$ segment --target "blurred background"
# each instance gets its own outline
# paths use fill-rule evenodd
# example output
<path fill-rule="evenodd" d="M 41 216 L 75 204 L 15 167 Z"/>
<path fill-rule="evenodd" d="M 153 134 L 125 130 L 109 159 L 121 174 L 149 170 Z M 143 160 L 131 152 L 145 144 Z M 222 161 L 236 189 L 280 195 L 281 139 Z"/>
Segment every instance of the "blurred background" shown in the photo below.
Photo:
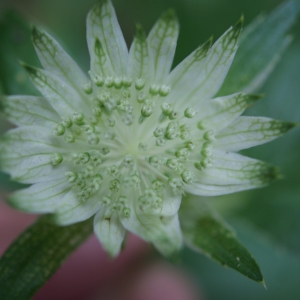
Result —
<path fill-rule="evenodd" d="M 222 215 L 237 232 L 238 237 L 254 256 L 260 265 L 268 287 L 267 291 L 260 285 L 231 270 L 222 267 L 203 256 L 186 249 L 175 264 L 176 269 L 183 270 L 205 299 L 213 300 L 218 299 L 284 299 L 289 300 L 300 299 L 300 128 L 298 127 L 274 142 L 245 151 L 247 155 L 266 161 L 279 167 L 284 175 L 283 179 L 266 188 L 210 199 Z M 85 19 L 88 11 L 97 0 L 0 0 L 0 92 L 4 94 L 37 94 L 18 62 L 21 60 L 33 65 L 40 66 L 30 41 L 30 29 L 28 24 L 40 25 L 57 38 L 69 53 L 86 72 L 89 68 L 89 60 L 85 36 Z M 181 29 L 174 64 L 176 65 L 200 44 L 213 35 L 215 40 L 241 17 L 242 13 L 245 17 L 245 26 L 260 14 L 267 14 L 283 1 L 276 0 L 113 0 L 119 21 L 128 45 L 130 45 L 134 35 L 136 21 L 141 23 L 148 32 L 162 12 L 171 7 L 175 9 L 179 17 Z M 261 90 L 267 96 L 247 111 L 247 115 L 265 116 L 283 120 L 300 122 L 300 21 L 290 31 L 295 40 L 284 54 L 277 67 Z M 0 174 L 0 187 L 2 196 L 21 186 L 9 181 L 8 175 Z M 9 126 L 0 115 L 0 132 L 4 132 Z M 148 251 L 145 259 L 161 260 L 157 254 Z"/>

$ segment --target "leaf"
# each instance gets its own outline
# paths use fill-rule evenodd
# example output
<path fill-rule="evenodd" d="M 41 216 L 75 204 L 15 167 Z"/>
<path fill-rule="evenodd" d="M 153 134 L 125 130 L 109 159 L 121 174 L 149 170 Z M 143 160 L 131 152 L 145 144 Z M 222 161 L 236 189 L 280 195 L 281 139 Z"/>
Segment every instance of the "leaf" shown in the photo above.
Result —
<path fill-rule="evenodd" d="M 31 30 L 28 24 L 15 12 L 9 11 L 1 18 L 0 25 L 0 45 L 1 43 L 0 52 L 0 81 L 4 94 L 26 94 L 37 95 L 38 93 L 32 84 L 27 74 L 19 64 L 19 60 L 23 60 L 31 64 L 38 66 L 40 65 L 30 38 L 31 34 Z"/>
<path fill-rule="evenodd" d="M 300 189 L 298 184 L 285 181 L 282 181 L 270 188 L 261 191 L 257 190 L 251 191 L 243 205 L 240 205 L 228 212 L 228 218 L 248 223 L 271 241 L 277 243 L 284 249 L 298 255 L 300 251 L 300 241 L 299 237 L 300 225 L 300 221 L 299 217 L 300 211 L 299 201 Z"/>
<path fill-rule="evenodd" d="M 74 250 L 89 237 L 92 232 L 92 220 L 65 227 L 60 227 L 49 223 L 49 216 L 43 216 L 35 223 L 19 236 L 6 252 L 0 261 L 0 294 L 2 300 L 7 300 L 16 299 L 20 300 L 25 299 L 30 299 L 34 294 L 54 273 Z"/>
<path fill-rule="evenodd" d="M 291 38 L 286 35 L 294 23 L 298 12 L 298 6 L 296 1 L 288 1 L 281 5 L 265 19 L 261 17 L 248 26 L 242 36 L 239 48 L 230 70 L 218 94 L 219 95 L 227 95 L 237 91 L 254 92 L 263 84 L 277 63 L 282 52 L 286 49 L 287 45 L 291 42 Z"/>
<path fill-rule="evenodd" d="M 209 257 L 223 265 L 232 268 L 255 281 L 263 283 L 263 276 L 257 263 L 253 257 L 244 246 L 240 243 L 231 229 L 206 205 L 204 201 L 201 201 L 199 197 L 187 196 L 183 201 L 179 216 L 185 242 L 192 248 L 195 250 L 203 253 Z"/>

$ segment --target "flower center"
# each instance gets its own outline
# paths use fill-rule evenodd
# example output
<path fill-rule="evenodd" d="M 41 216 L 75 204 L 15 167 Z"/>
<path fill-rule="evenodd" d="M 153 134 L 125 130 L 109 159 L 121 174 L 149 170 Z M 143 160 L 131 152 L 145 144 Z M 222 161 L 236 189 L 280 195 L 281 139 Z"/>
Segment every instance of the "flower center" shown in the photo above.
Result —
<path fill-rule="evenodd" d="M 135 199 L 142 208 L 155 210 L 160 208 L 167 193 L 181 195 L 185 184 L 193 183 L 193 172 L 211 165 L 211 157 L 213 150 L 211 142 L 214 138 L 214 133 L 210 131 L 203 131 L 202 124 L 197 125 L 193 119 L 197 112 L 192 108 L 186 108 L 183 113 L 177 111 L 172 103 L 163 102 L 162 98 L 166 97 L 170 91 L 168 86 L 149 85 L 142 79 L 133 80 L 127 77 L 122 78 L 104 77 L 96 75 L 91 77 L 94 85 L 90 83 L 82 86 L 90 103 L 85 112 L 75 111 L 70 115 L 65 117 L 54 129 L 53 134 L 62 138 L 67 145 L 65 153 L 54 153 L 52 159 L 52 165 L 66 164 L 68 170 L 65 174 L 70 184 L 70 190 L 79 201 L 84 203 L 91 199 L 101 203 L 112 211 L 118 211 L 125 217 L 130 215 L 131 203 L 126 199 Z M 204 133 L 198 140 L 188 141 L 192 131 L 197 130 L 195 136 L 199 136 L 199 129 Z"/>

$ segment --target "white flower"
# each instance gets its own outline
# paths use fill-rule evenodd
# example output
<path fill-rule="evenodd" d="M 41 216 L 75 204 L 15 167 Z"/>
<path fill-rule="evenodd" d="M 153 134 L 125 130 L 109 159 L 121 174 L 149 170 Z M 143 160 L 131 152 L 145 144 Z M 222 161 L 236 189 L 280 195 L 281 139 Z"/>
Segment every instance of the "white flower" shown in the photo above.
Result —
<path fill-rule="evenodd" d="M 241 30 L 241 21 L 227 31 L 211 46 L 211 39 L 201 46 L 170 72 L 176 45 L 179 27 L 173 11 L 166 12 L 153 28 L 147 38 L 141 27 L 137 25 L 137 33 L 129 52 L 118 24 L 111 2 L 106 0 L 94 7 L 87 17 L 87 38 L 91 61 L 90 80 L 50 35 L 37 29 L 33 29 L 33 42 L 41 62 L 45 70 L 24 66 L 42 96 L 7 96 L 4 102 L 4 112 L 11 121 L 18 126 L 4 135 L 1 146 L 2 169 L 11 174 L 12 178 L 23 183 L 32 184 L 29 188 L 16 192 L 9 202 L 16 207 L 29 212 L 54 213 L 54 222 L 64 225 L 82 221 L 93 216 L 95 233 L 106 250 L 112 255 L 117 255 L 127 230 L 154 244 L 159 251 L 168 256 L 181 247 L 182 237 L 178 213 L 183 195 L 189 193 L 202 196 L 222 195 L 266 185 L 277 176 L 276 169 L 263 162 L 237 154 L 239 150 L 265 143 L 277 137 L 291 128 L 293 124 L 260 117 L 240 116 L 246 108 L 259 99 L 259 96 L 237 92 L 232 95 L 214 98 L 220 88 L 229 69 L 237 49 L 238 38 Z"/>

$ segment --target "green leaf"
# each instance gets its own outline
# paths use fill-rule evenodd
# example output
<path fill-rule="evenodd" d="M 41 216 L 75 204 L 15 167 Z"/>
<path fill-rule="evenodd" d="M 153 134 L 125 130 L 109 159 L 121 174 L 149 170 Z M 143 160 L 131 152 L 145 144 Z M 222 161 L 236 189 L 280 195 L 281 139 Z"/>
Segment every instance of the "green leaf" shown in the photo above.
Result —
<path fill-rule="evenodd" d="M 40 65 L 30 38 L 31 34 L 31 30 L 28 24 L 15 12 L 9 11 L 0 19 L 0 45 L 1 43 L 0 52 L 0 81 L 2 88 L 4 94 L 33 94 L 37 95 L 38 93 L 32 84 L 23 68 L 19 65 L 19 61 L 23 60 L 31 64 L 38 66 Z"/>
<path fill-rule="evenodd" d="M 0 294 L 2 300 L 23 299 L 30 299 L 34 294 L 54 273 L 62 264 L 71 253 L 83 242 L 87 239 L 92 232 L 92 220 L 65 227 L 61 227 L 54 225 L 49 222 L 49 216 L 43 216 L 35 223 L 24 232 L 18 238 L 10 247 L 6 252 L 0 261 Z"/>
<path fill-rule="evenodd" d="M 248 26 L 245 30 L 241 38 L 240 45 L 230 70 L 225 80 L 221 89 L 218 94 L 221 95 L 227 95 L 237 91 L 253 92 L 260 88 L 276 65 L 282 53 L 290 42 L 292 38 L 285 36 L 294 23 L 298 12 L 298 7 L 296 1 L 289 1 L 284 3 L 279 7 L 265 19 L 261 17 Z"/>
<path fill-rule="evenodd" d="M 255 281 L 263 283 L 263 276 L 257 263 L 253 257 L 243 245 L 239 242 L 234 233 L 206 204 L 199 197 L 189 196 L 184 198 L 179 213 L 180 220 L 185 242 L 192 248 L 195 250 L 203 253 L 209 257 L 223 265 L 232 268 Z"/>

